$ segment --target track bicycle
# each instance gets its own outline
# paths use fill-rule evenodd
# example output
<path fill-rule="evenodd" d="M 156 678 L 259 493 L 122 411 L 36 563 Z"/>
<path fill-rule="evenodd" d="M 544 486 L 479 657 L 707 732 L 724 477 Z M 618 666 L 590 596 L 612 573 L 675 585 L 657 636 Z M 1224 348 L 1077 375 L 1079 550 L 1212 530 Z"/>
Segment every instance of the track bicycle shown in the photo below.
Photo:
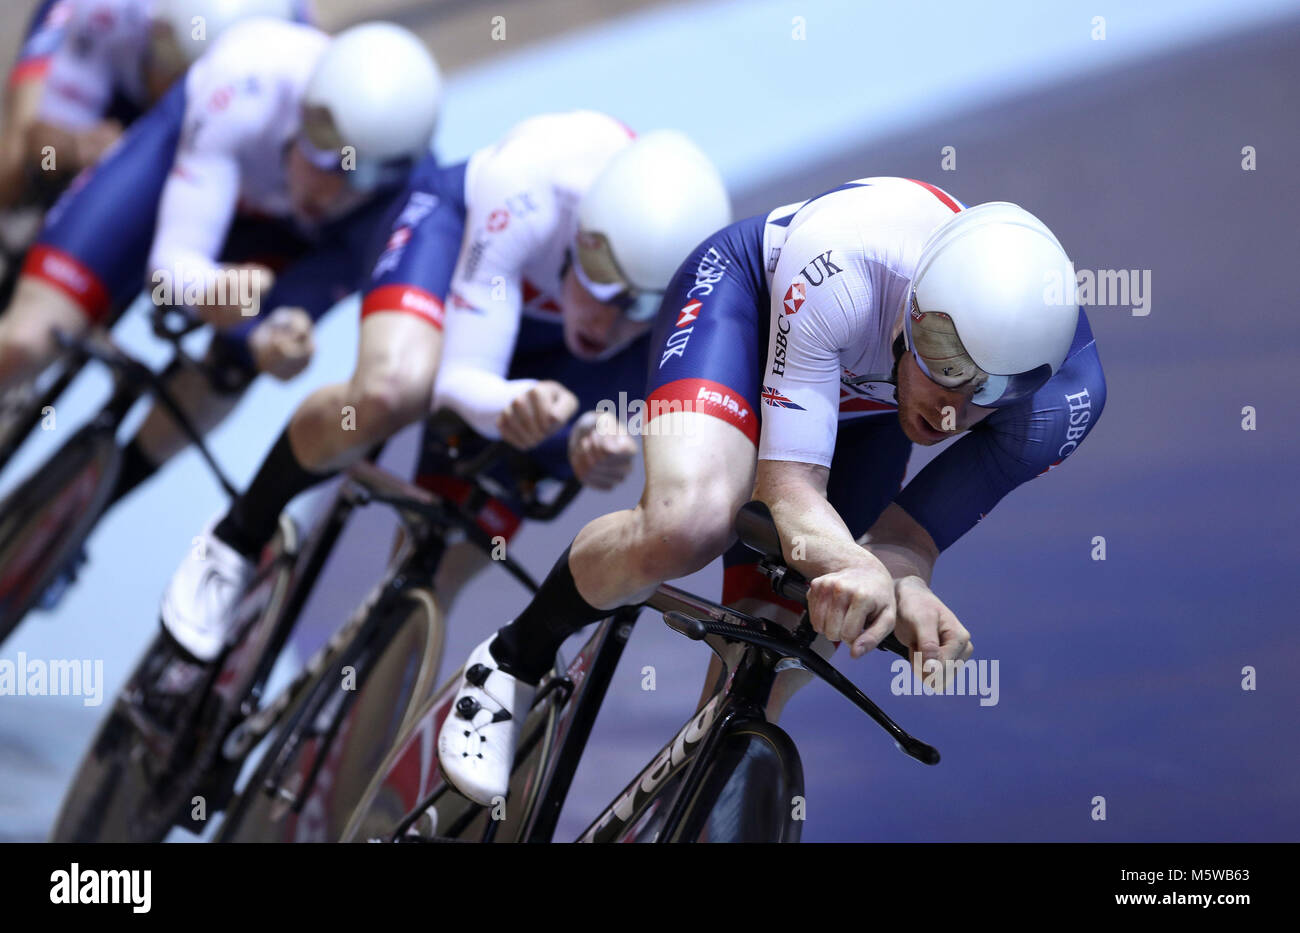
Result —
<path fill-rule="evenodd" d="M 51 402 L 86 360 L 97 360 L 113 371 L 113 392 L 97 412 L 0 502 L 0 642 L 5 639 L 68 571 L 105 510 L 117 480 L 124 449 L 117 436 L 121 424 L 140 397 L 150 393 L 181 428 L 224 490 L 233 496 L 235 490 L 192 423 L 168 389 L 161 373 L 138 361 L 116 345 L 106 331 L 95 329 L 82 336 L 55 335 L 66 352 L 62 373 L 45 392 Z M 175 360 L 182 366 L 203 368 L 182 349 L 181 340 L 204 324 L 180 309 L 155 307 L 152 313 L 153 333 L 172 345 Z"/>
<path fill-rule="evenodd" d="M 643 606 L 662 614 L 665 622 L 683 636 L 708 644 L 722 663 L 708 697 L 674 736 L 577 839 L 586 842 L 658 841 L 797 842 L 801 831 L 797 802 L 804 795 L 802 767 L 794 741 L 766 715 L 776 679 L 803 671 L 822 679 L 876 722 L 907 755 L 930 766 L 939 763 L 938 751 L 906 733 L 856 686 L 811 648 L 815 635 L 805 611 L 795 631 L 663 584 Z M 571 663 L 560 662 L 541 682 L 521 730 L 508 796 L 488 808 L 469 801 L 440 775 L 436 735 L 451 709 L 461 674 L 457 673 L 417 711 L 378 770 L 343 834 L 344 841 L 431 842 L 462 841 L 550 841 L 597 713 L 638 616 L 639 608 L 624 608 L 602 621 Z M 779 595 L 805 602 L 808 582 L 784 564 L 775 527 L 766 506 L 753 501 L 739 511 L 735 527 L 742 541 L 761 556 L 759 568 Z M 891 634 L 881 646 L 906 658 L 908 650 Z"/>
<path fill-rule="evenodd" d="M 433 685 L 442 645 L 442 620 L 433 598 L 432 581 L 442 554 L 457 532 L 490 551 L 494 542 L 474 521 L 475 505 L 501 491 L 492 478 L 492 466 L 518 456 L 505 444 L 488 445 L 470 456 L 461 436 L 448 439 L 454 474 L 470 485 L 473 493 L 461 504 L 410 485 L 372 464 L 379 451 L 349 469 L 323 517 L 301 541 L 294 522 L 283 515 L 276 539 L 264 550 L 253 581 L 236 608 L 236 636 L 215 665 L 197 667 L 176 656 L 162 633 L 155 639 L 110 710 L 66 795 L 52 838 L 65 841 L 161 841 L 175 825 L 199 834 L 213 815 L 230 805 L 222 834 L 248 832 L 258 839 L 297 829 L 264 809 L 256 793 L 234 794 L 239 775 L 251 752 L 273 731 L 277 735 L 246 787 L 260 787 L 268 768 L 281 761 L 309 763 L 305 792 L 332 788 L 344 818 L 366 784 L 362 780 L 349 799 L 315 751 L 338 754 L 352 716 L 395 716 L 400 724 L 405 706 L 424 696 Z M 335 544 L 354 509 L 375 502 L 397 508 L 405 531 L 382 582 L 274 698 L 263 698 L 269 677 Z M 574 481 L 546 504 L 534 499 L 530 514 L 541 519 L 564 508 L 580 489 Z M 536 584 L 512 558 L 498 562 L 529 587 Z M 394 738 L 375 725 L 376 761 Z M 346 667 L 355 690 L 342 689 L 338 673 Z M 367 755 L 355 741 L 346 746 L 348 754 Z M 313 724 L 328 722 L 320 735 L 309 734 Z"/>

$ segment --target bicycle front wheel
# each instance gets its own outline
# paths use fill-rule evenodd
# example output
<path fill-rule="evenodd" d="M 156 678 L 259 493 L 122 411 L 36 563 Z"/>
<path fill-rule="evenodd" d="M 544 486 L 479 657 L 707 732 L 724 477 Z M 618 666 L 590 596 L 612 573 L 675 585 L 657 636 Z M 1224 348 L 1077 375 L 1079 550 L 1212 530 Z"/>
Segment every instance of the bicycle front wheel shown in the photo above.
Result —
<path fill-rule="evenodd" d="M 346 645 L 285 714 L 284 726 L 276 735 L 226 817 L 215 841 L 232 842 L 338 841 L 351 814 L 384 757 L 414 711 L 433 687 L 443 643 L 443 619 L 431 591 L 421 588 L 407 591 L 388 608 L 370 610 L 388 614 L 375 625 L 361 625 L 356 637 L 367 643 Z"/>
<path fill-rule="evenodd" d="M 799 842 L 805 806 L 802 766 L 794 743 L 784 731 L 764 719 L 742 719 L 729 724 L 706 765 L 677 828 L 668 841 L 691 842 Z"/>
<path fill-rule="evenodd" d="M 121 455 L 113 434 L 88 425 L 67 442 L 44 468 L 37 470 L 0 503 L 0 640 L 4 639 L 20 622 L 71 559 L 95 525 L 116 480 Z"/>
<path fill-rule="evenodd" d="M 143 684 L 156 677 L 157 659 L 165 655 L 163 636 L 159 634 L 149 648 L 98 731 L 68 789 L 50 837 L 51 842 L 160 842 L 168 834 L 182 801 L 174 795 L 160 794 L 164 765 L 151 751 L 150 737 L 141 731 L 135 700 Z"/>

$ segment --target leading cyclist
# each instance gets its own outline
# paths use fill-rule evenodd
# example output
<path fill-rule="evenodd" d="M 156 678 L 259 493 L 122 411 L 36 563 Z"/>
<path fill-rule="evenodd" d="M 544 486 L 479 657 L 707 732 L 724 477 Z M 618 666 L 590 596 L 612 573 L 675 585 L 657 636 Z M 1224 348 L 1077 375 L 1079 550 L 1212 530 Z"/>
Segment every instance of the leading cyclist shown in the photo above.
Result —
<path fill-rule="evenodd" d="M 471 652 L 454 705 L 439 734 L 439 757 L 445 775 L 471 799 L 486 804 L 507 792 L 519 721 L 563 639 L 621 606 L 641 602 L 662 582 L 699 570 L 727 549 L 737 508 L 753 495 L 770 506 L 788 563 L 811 581 L 808 604 L 813 627 L 828 640 L 848 642 L 857 658 L 893 631 L 913 650 L 915 665 L 970 657 L 971 635 L 928 586 L 937 556 L 986 515 L 1008 491 L 1062 462 L 1091 430 L 1105 403 L 1105 384 L 1089 325 L 1075 302 L 1073 268 L 1058 240 L 1040 220 L 1014 204 L 995 202 L 967 209 L 940 188 L 908 179 L 876 176 L 851 182 L 818 197 L 738 222 L 707 239 L 680 267 L 666 293 L 653 331 L 647 402 L 651 423 L 644 442 L 646 486 L 637 507 L 595 519 L 580 532 L 521 615 Z M 757 594 L 739 546 L 728 554 L 724 602 Z M 932 445 L 965 434 L 900 490 L 912 444 Z"/>

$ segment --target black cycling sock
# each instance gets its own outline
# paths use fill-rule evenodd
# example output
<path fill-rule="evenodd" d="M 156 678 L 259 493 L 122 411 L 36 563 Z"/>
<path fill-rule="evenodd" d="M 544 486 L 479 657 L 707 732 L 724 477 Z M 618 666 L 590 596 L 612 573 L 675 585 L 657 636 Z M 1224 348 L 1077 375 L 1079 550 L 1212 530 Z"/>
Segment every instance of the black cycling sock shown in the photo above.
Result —
<path fill-rule="evenodd" d="M 569 564 L 570 546 L 563 553 L 531 601 L 513 622 L 502 628 L 488 650 L 506 673 L 530 683 L 537 683 L 554 664 L 556 652 L 566 639 L 586 626 L 610 615 L 614 610 L 597 609 L 586 602 L 578 591 Z"/>
<path fill-rule="evenodd" d="M 338 471 L 318 473 L 307 470 L 298 461 L 292 450 L 287 427 L 269 453 L 245 493 L 234 500 L 231 508 L 214 529 L 216 536 L 246 557 L 253 558 L 272 538 L 277 528 L 281 511 L 296 495 L 327 479 Z"/>
<path fill-rule="evenodd" d="M 115 487 L 106 505 L 105 510 L 118 502 L 155 473 L 158 468 L 145 454 L 139 445 L 138 438 L 133 438 L 124 449 L 122 461 Z"/>

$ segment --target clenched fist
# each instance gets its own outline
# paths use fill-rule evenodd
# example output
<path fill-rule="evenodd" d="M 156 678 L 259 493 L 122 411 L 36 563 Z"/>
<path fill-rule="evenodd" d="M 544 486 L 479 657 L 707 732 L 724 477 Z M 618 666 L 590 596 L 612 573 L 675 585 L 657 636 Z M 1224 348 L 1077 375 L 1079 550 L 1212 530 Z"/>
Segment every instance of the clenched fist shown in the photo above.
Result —
<path fill-rule="evenodd" d="M 619 432 L 618 419 L 611 413 L 590 411 L 581 416 L 570 433 L 568 451 L 570 462 L 578 479 L 585 485 L 602 490 L 613 489 L 631 472 L 638 446 L 628 434 Z"/>
<path fill-rule="evenodd" d="M 269 374 L 282 381 L 293 378 L 307 366 L 314 352 L 313 321 L 304 309 L 281 307 L 268 316 L 249 336 L 250 350 L 259 371 Z"/>
<path fill-rule="evenodd" d="M 578 407 L 578 398 L 560 383 L 548 380 L 539 382 L 516 397 L 498 417 L 497 426 L 503 440 L 520 450 L 529 450 L 541 443 L 557 431 L 573 417 Z"/>
<path fill-rule="evenodd" d="M 810 584 L 807 600 L 812 627 L 829 640 L 850 643 L 851 657 L 858 658 L 875 648 L 895 627 L 895 597 L 893 580 L 883 565 L 853 567 L 818 576 Z"/>

